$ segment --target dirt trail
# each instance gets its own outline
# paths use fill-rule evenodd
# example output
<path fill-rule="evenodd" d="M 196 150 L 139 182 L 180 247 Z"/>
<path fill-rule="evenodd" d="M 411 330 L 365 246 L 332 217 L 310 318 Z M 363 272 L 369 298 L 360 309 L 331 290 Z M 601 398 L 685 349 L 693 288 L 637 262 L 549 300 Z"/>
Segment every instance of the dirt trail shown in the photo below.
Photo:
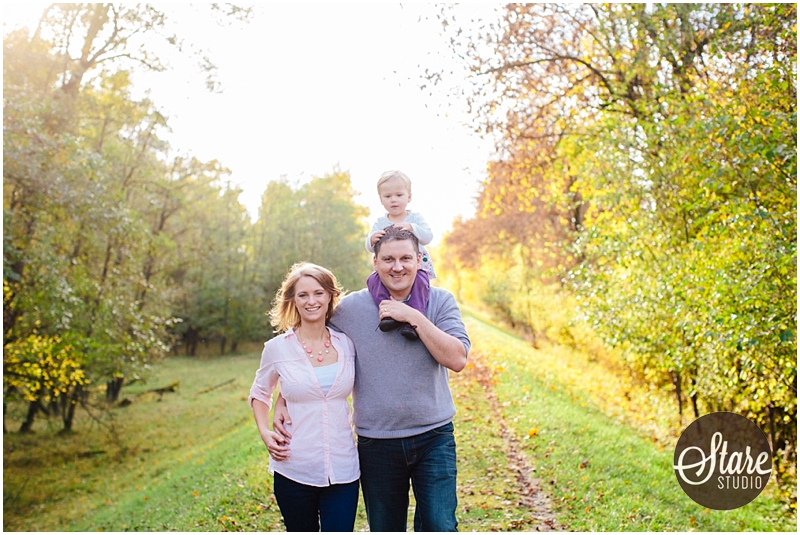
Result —
<path fill-rule="evenodd" d="M 519 486 L 519 504 L 530 509 L 537 522 L 524 527 L 526 531 L 560 531 L 564 530 L 563 526 L 558 525 L 551 507 L 549 498 L 541 488 L 541 480 L 535 477 L 535 473 L 522 450 L 521 446 L 513 431 L 509 429 L 503 416 L 502 409 L 493 387 L 494 383 L 491 370 L 483 363 L 481 358 L 471 358 L 470 362 L 475 366 L 469 372 L 481 385 L 489 402 L 495 421 L 499 426 L 501 435 L 505 443 L 509 468 L 515 472 Z"/>

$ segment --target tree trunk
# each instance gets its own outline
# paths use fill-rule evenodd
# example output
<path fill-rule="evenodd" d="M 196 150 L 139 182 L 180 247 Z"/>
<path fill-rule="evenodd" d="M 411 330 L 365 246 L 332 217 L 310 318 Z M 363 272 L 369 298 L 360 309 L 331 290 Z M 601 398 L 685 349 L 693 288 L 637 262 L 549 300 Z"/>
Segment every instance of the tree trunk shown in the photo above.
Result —
<path fill-rule="evenodd" d="M 89 20 L 90 24 L 84 39 L 81 58 L 76 64 L 76 68 L 71 74 L 69 81 L 61 87 L 65 94 L 76 95 L 84 75 L 90 69 L 95 66 L 99 58 L 100 52 L 96 52 L 92 55 L 92 48 L 95 40 L 102 29 L 109 20 L 108 12 L 110 8 L 110 4 L 93 4 Z M 102 52 L 110 43 L 106 43 L 104 47 L 99 47 Z"/>
<path fill-rule="evenodd" d="M 35 419 L 36 414 L 37 414 L 39 409 L 39 405 L 38 401 L 33 401 L 29 403 L 29 407 L 27 415 L 25 420 L 20 428 L 20 433 L 26 433 L 30 432 Z"/>
<path fill-rule="evenodd" d="M 59 407 L 58 398 L 54 396 L 51 399 L 46 411 L 49 416 L 55 416 L 59 414 Z"/>
<path fill-rule="evenodd" d="M 683 408 L 683 401 L 681 385 L 681 380 L 679 372 L 671 371 L 669 373 L 672 382 L 675 387 L 675 391 L 678 404 L 679 414 L 682 422 Z"/>
<path fill-rule="evenodd" d="M 199 339 L 199 333 L 194 327 L 190 327 L 183 335 L 183 339 L 185 346 L 185 353 L 191 356 L 195 356 L 198 343 Z"/>
<path fill-rule="evenodd" d="M 118 400 L 121 389 L 124 383 L 124 377 L 116 377 L 108 381 L 107 380 L 106 398 L 106 402 L 110 404 L 114 403 Z"/>
<path fill-rule="evenodd" d="M 698 398 L 697 389 L 695 388 L 696 384 L 694 377 L 691 380 L 692 389 L 692 393 L 689 397 L 692 404 L 695 419 L 698 419 L 700 417 L 698 405 Z"/>
<path fill-rule="evenodd" d="M 62 415 L 63 425 L 62 433 L 68 433 L 72 431 L 73 424 L 76 406 L 83 396 L 82 386 L 78 385 L 69 396 L 65 396 L 65 406 Z"/>
<path fill-rule="evenodd" d="M 70 398 L 65 411 L 63 421 L 64 425 L 61 433 L 70 433 L 72 430 L 76 404 L 77 406 L 77 401 Z"/>

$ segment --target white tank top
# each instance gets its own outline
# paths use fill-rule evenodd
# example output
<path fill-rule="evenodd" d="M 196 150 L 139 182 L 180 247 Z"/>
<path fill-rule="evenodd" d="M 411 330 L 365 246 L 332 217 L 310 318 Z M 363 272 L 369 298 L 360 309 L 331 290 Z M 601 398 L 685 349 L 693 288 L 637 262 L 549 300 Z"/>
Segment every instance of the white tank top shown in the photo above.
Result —
<path fill-rule="evenodd" d="M 324 395 L 327 395 L 335 380 L 338 369 L 338 362 L 326 366 L 314 367 L 318 382 L 322 390 Z"/>

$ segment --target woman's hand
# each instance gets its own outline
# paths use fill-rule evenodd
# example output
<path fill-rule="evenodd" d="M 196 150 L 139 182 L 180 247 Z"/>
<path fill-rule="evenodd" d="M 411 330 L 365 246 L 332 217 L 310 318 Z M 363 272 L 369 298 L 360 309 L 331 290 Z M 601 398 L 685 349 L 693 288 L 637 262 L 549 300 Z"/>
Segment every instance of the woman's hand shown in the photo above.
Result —
<path fill-rule="evenodd" d="M 285 437 L 278 433 L 273 431 L 268 431 L 261 435 L 271 457 L 277 461 L 282 461 L 288 459 L 290 455 L 289 452 L 289 440 Z"/>
<path fill-rule="evenodd" d="M 281 433 L 279 428 L 272 431 L 269 428 L 269 419 L 270 405 L 255 398 L 252 402 L 253 410 L 257 425 L 260 435 L 270 454 L 276 460 L 286 460 L 289 456 L 289 446 L 291 435 L 287 433 Z M 285 401 L 279 394 L 276 404 L 276 413 L 279 405 L 286 412 L 286 406 Z M 288 420 L 288 411 L 285 416 Z"/>

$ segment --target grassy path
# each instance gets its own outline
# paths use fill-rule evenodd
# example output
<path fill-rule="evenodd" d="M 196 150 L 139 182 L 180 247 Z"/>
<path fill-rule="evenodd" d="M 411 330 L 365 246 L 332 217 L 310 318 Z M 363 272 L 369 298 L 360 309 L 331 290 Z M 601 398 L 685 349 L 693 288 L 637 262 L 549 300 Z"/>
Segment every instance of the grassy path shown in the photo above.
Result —
<path fill-rule="evenodd" d="M 279 531 L 283 528 L 267 471 L 267 454 L 256 431 L 246 399 L 249 386 L 258 363 L 258 355 L 208 359 L 168 358 L 148 384 L 124 387 L 122 396 L 135 400 L 130 406 L 112 409 L 114 434 L 80 414 L 74 435 L 56 436 L 54 426 L 40 420 L 33 435 L 7 434 L 4 441 L 4 531 Z M 459 409 L 455 430 L 459 451 L 459 522 L 462 531 L 549 529 L 552 519 L 531 508 L 530 486 L 520 479 L 518 463 L 508 460 L 509 451 L 498 416 L 482 384 L 469 372 L 453 376 L 453 390 Z M 178 392 L 160 397 L 141 392 L 180 380 Z M 360 505 L 355 529 L 367 530 L 366 515 Z M 208 387 L 234 378 L 222 388 L 201 394 Z M 413 498 L 408 522 L 413 518 Z"/>
<path fill-rule="evenodd" d="M 570 530 L 595 531 L 795 531 L 796 518 L 766 492 L 748 505 L 734 511 L 714 511 L 701 507 L 686 497 L 678 485 L 672 469 L 672 448 L 655 439 L 649 427 L 635 428 L 620 421 L 618 407 L 610 406 L 600 390 L 614 388 L 612 376 L 603 378 L 602 366 L 591 363 L 584 355 L 566 353 L 563 348 L 535 350 L 527 343 L 471 316 L 465 319 L 475 346 L 471 358 L 490 367 L 491 378 L 506 423 L 521 441 L 523 454 L 542 482 L 544 491 L 549 494 L 558 522 Z"/>
<path fill-rule="evenodd" d="M 636 531 L 792 530 L 795 521 L 782 514 L 780 505 L 764 496 L 738 511 L 718 512 L 702 509 L 682 494 L 670 469 L 671 452 L 614 416 L 614 412 L 578 385 L 580 375 L 598 376 L 580 356 L 533 350 L 528 344 L 472 317 L 465 317 L 474 344 L 467 370 L 450 376 L 458 412 L 455 423 L 458 448 L 459 529 L 463 531 L 627 530 Z M 57 436 L 46 422 L 40 422 L 34 435 L 7 434 L 4 438 L 4 531 L 275 531 L 283 528 L 267 471 L 267 454 L 257 434 L 246 399 L 259 356 L 253 355 L 209 359 L 169 358 L 147 385 L 126 386 L 122 394 L 135 401 L 128 407 L 113 409 L 112 433 L 82 415 L 72 436 Z M 179 392 L 157 397 L 143 391 L 180 380 Z M 367 530 L 365 514 L 360 506 L 355 529 Z M 227 385 L 203 394 L 208 387 L 233 379 Z"/>

